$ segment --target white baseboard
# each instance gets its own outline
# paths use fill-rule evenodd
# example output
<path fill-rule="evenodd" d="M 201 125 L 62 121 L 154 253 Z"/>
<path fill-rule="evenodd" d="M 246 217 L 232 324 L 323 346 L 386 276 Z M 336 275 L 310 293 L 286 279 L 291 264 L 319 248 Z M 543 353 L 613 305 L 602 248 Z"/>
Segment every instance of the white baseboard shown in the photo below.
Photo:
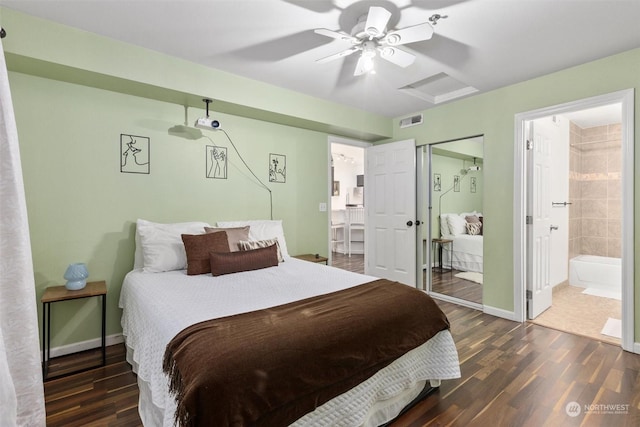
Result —
<path fill-rule="evenodd" d="M 101 347 L 101 338 L 98 338 L 89 340 L 51 348 L 50 353 L 50 357 L 52 358 L 69 354 Z M 106 336 L 106 346 L 118 344 L 124 342 L 123 334 L 121 333 Z"/>
<path fill-rule="evenodd" d="M 509 311 L 485 305 L 483 307 L 483 311 L 486 315 L 487 314 L 502 318 L 513 321 L 517 321 L 516 318 L 515 314 L 513 311 Z"/>
<path fill-rule="evenodd" d="M 632 352 L 636 354 L 640 354 L 640 343 L 638 342 L 634 342 L 632 350 Z"/>

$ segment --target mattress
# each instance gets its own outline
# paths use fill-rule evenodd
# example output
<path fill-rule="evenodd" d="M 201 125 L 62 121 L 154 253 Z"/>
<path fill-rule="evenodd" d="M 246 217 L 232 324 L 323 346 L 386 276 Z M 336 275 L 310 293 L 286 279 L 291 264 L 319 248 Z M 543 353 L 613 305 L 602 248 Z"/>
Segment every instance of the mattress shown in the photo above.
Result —
<path fill-rule="evenodd" d="M 140 269 L 132 271 L 125 277 L 120 298 L 120 306 L 123 310 L 122 325 L 127 347 L 128 360 L 137 374 L 140 388 L 139 413 L 144 424 L 150 426 L 170 426 L 174 424 L 175 401 L 168 391 L 167 379 L 162 371 L 162 360 L 167 343 L 185 327 L 204 320 L 262 309 L 359 285 L 377 279 L 371 277 L 287 257 L 285 262 L 276 267 L 215 277 L 209 275 L 187 276 L 184 270 L 156 273 L 144 273 Z M 399 400 L 398 407 L 413 395 L 424 380 L 438 380 L 456 378 L 460 376 L 457 352 L 449 331 L 442 331 L 428 342 L 405 355 L 350 391 L 333 399 L 299 420 L 293 425 L 340 425 L 347 426 L 366 425 L 379 402 Z M 380 424 L 387 415 L 373 415 L 373 425 Z"/>
<path fill-rule="evenodd" d="M 463 271 L 483 272 L 483 235 L 478 235 L 459 234 L 461 235 L 446 235 L 441 238 L 445 239 L 449 239 L 453 240 L 452 245 L 443 245 L 443 266 L 447 266 L 452 265 L 453 269 Z"/>

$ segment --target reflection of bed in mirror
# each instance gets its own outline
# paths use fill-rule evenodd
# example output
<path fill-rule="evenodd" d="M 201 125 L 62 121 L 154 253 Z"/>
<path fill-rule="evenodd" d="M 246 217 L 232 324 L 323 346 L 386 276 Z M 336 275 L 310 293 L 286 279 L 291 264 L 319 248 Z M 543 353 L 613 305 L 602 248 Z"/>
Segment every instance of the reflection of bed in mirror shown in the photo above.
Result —
<path fill-rule="evenodd" d="M 483 214 L 474 211 L 469 213 L 454 213 L 442 214 L 440 217 L 440 230 L 442 239 L 448 239 L 452 240 L 452 244 L 448 245 L 443 245 L 443 265 L 451 265 L 454 270 L 462 271 L 483 272 L 483 237 L 482 233 L 483 223 Z"/>

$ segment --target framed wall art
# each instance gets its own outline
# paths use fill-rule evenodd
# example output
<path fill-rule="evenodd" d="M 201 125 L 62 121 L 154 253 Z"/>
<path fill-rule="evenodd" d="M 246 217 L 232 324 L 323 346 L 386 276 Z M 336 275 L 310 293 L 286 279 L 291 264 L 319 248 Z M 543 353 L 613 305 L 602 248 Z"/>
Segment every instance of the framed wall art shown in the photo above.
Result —
<path fill-rule="evenodd" d="M 150 174 L 150 138 L 148 137 L 125 134 L 120 134 L 120 169 L 121 173 L 125 173 Z"/>
<path fill-rule="evenodd" d="M 212 146 L 208 145 L 206 147 L 206 177 L 214 179 L 227 179 L 227 147 Z"/>
<path fill-rule="evenodd" d="M 271 153 L 269 156 L 269 182 L 284 183 L 286 182 L 286 156 L 284 155 Z"/>
<path fill-rule="evenodd" d="M 441 190 L 441 174 L 438 173 L 434 173 L 433 176 L 433 191 L 436 192 L 440 192 Z"/>

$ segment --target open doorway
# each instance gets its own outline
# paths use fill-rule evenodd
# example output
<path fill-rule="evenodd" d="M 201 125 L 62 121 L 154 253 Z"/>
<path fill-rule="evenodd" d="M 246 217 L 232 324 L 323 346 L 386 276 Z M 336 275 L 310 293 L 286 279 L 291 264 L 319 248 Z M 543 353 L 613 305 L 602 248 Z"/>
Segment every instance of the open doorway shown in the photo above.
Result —
<path fill-rule="evenodd" d="M 330 161 L 330 181 L 329 185 L 330 199 L 330 224 L 329 239 L 330 265 L 347 270 L 364 274 L 365 244 L 365 216 L 364 212 L 365 204 L 364 194 L 365 176 L 365 148 L 372 144 L 332 137 L 329 141 Z"/>
<path fill-rule="evenodd" d="M 552 305 L 539 314 L 527 313 L 533 323 L 619 345 L 621 337 L 621 257 L 622 218 L 621 163 L 621 103 L 614 104 L 536 119 L 525 124 L 532 129 L 533 144 L 544 144 L 543 139 L 548 139 L 549 159 L 549 184 L 533 190 L 547 192 L 548 196 L 540 197 L 549 205 L 549 281 L 552 288 Z M 533 206 L 532 211 L 540 210 Z"/>
<path fill-rule="evenodd" d="M 632 351 L 633 339 L 633 91 L 623 91 L 516 115 L 516 169 L 514 177 L 514 232 L 515 276 L 514 301 L 516 320 L 533 319 L 539 321 L 552 310 L 561 313 L 555 317 L 563 324 L 547 325 L 583 335 L 589 334 L 565 327 L 577 323 L 583 325 L 593 320 L 600 324 L 595 338 L 608 342 L 603 332 L 615 332 L 607 320 L 616 316 L 615 310 L 603 319 L 596 320 L 595 312 L 585 305 L 585 312 L 572 321 L 556 307 L 563 302 L 554 300 L 564 288 L 577 291 L 571 295 L 565 295 L 569 305 L 576 309 L 578 299 L 586 296 L 614 300 L 612 306 L 619 306 L 621 328 L 619 342 L 625 350 Z M 577 273 L 571 259 L 579 260 L 581 254 L 620 260 L 619 278 L 620 299 L 615 302 L 616 287 L 597 284 L 578 283 L 579 277 L 585 278 L 585 272 Z M 582 111 L 597 112 L 603 118 L 602 106 L 619 113 L 619 123 L 587 122 Z M 553 134 L 562 127 L 568 132 L 563 150 L 554 151 Z M 589 280 L 600 274 L 597 266 L 587 275 Z M 596 302 L 592 307 L 605 312 L 603 305 Z M 564 163 L 566 172 L 558 172 L 559 163 Z M 607 272 L 600 275 L 613 276 Z"/>

